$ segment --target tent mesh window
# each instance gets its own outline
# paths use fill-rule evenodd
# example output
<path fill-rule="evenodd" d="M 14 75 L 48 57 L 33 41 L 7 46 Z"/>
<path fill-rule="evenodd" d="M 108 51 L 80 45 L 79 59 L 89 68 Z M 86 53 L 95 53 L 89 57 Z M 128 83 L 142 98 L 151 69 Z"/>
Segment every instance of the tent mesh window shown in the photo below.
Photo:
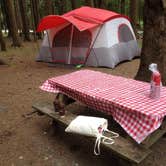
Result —
<path fill-rule="evenodd" d="M 52 56 L 52 60 L 53 62 L 62 63 L 67 63 L 67 60 L 69 52 L 70 35 L 71 33 L 71 26 L 68 26 L 66 27 L 55 34 L 52 45 L 53 47 Z"/>
<path fill-rule="evenodd" d="M 119 26 L 118 33 L 119 42 L 127 42 L 135 39 L 134 38 L 134 37 L 131 31 L 127 25 L 126 24 L 122 24 Z"/>
<path fill-rule="evenodd" d="M 81 32 L 74 27 L 73 31 L 73 35 L 71 34 L 72 32 L 72 25 L 70 25 L 61 30 L 54 36 L 53 45 L 53 49 L 52 56 L 53 62 L 64 63 L 68 63 L 68 58 L 70 57 L 69 62 L 70 60 L 70 64 L 80 64 L 84 63 L 88 49 L 89 49 L 91 42 L 91 33 L 88 31 L 83 31 Z M 72 40 L 71 49 L 71 54 L 70 56 L 69 54 L 70 48 L 70 43 Z"/>

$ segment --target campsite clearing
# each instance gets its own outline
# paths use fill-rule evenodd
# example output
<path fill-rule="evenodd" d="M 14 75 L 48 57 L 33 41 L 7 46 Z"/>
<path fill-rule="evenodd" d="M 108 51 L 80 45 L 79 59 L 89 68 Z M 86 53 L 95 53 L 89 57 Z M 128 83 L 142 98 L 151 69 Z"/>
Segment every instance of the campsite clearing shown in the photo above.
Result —
<path fill-rule="evenodd" d="M 1 75 L 0 84 L 0 103 L 8 110 L 0 112 L 0 117 L 1 119 L 0 124 L 1 128 L 0 133 L 0 165 L 7 166 L 15 165 L 20 166 L 24 165 L 29 166 L 34 166 L 38 165 L 43 166 L 64 166 L 68 165 L 75 166 L 89 166 L 93 163 L 97 166 L 108 166 L 114 162 L 116 164 L 116 159 L 111 157 L 113 156 L 108 153 L 97 157 L 93 155 L 93 144 L 84 144 L 84 140 L 79 138 L 75 140 L 71 137 L 67 137 L 67 135 L 59 130 L 55 131 L 51 124 L 52 120 L 44 116 L 40 117 L 36 115 L 27 116 L 22 116 L 31 112 L 32 110 L 31 106 L 36 101 L 53 101 L 55 96 L 49 93 L 45 93 L 38 88 L 47 78 L 69 73 L 78 70 L 74 67 L 69 68 L 64 65 L 58 65 L 50 68 L 46 63 L 38 63 L 34 61 L 38 51 L 39 45 L 35 43 L 24 43 L 24 47 L 20 49 L 12 48 L 6 53 L 2 52 L 2 59 L 8 63 L 8 65 L 0 65 L 0 77 Z M 149 166 L 147 165 L 155 166 L 157 165 L 164 166 L 166 162 L 165 153 L 166 155 L 166 138 L 162 137 L 157 143 L 152 146 L 152 152 L 146 160 L 141 163 L 141 166 Z M 120 64 L 114 70 L 106 68 L 91 68 L 92 70 L 96 70 L 115 75 L 120 75 L 124 77 L 132 78 L 135 76 L 139 63 L 139 58 L 132 61 Z"/>

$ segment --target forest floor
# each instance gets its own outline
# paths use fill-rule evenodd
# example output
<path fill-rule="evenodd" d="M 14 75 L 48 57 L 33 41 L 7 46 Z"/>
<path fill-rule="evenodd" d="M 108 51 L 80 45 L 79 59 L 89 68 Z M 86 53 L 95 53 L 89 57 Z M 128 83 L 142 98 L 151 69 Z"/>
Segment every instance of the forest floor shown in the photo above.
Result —
<path fill-rule="evenodd" d="M 111 154 L 102 152 L 101 156 L 93 156 L 93 144 L 89 145 L 83 143 L 83 140 L 76 140 L 71 137 L 66 136 L 64 132 L 59 131 L 55 132 L 51 124 L 52 120 L 45 116 L 39 116 L 35 114 L 29 117 L 25 117 L 24 115 L 32 111 L 32 104 L 40 100 L 54 100 L 54 94 L 48 93 L 40 90 L 39 87 L 45 80 L 51 77 L 69 73 L 78 70 L 74 67 L 69 67 L 62 65 L 51 67 L 44 63 L 35 62 L 35 58 L 38 52 L 39 44 L 31 42 L 32 43 L 24 43 L 24 47 L 18 48 L 14 48 L 8 47 L 8 52 L 0 52 L 0 59 L 3 59 L 8 65 L 0 65 L 0 166 L 93 166 L 91 165 L 100 166 L 117 166 L 116 161 Z M 157 143 L 152 146 L 153 153 L 141 163 L 141 166 L 165 166 L 166 160 L 166 137 L 162 137 Z M 140 60 L 136 59 L 129 62 L 119 64 L 115 69 L 101 68 L 88 68 L 92 70 L 96 70 L 115 75 L 120 75 L 124 77 L 133 78 L 137 72 Z"/>

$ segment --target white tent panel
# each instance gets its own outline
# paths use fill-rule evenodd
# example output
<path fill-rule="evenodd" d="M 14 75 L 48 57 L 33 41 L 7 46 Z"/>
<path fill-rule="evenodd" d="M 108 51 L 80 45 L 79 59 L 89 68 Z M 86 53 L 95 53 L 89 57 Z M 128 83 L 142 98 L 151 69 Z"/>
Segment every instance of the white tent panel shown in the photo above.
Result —
<path fill-rule="evenodd" d="M 98 34 L 100 30 L 100 26 L 90 29 L 89 30 L 91 34 L 92 38 L 92 43 L 95 41 L 96 37 Z"/>
<path fill-rule="evenodd" d="M 99 33 L 96 40 L 94 45 L 93 48 L 108 47 L 108 40 L 106 36 L 107 36 L 106 27 L 105 29 L 105 24 L 100 26 L 101 30 L 100 28 L 98 32 L 99 32 Z"/>
<path fill-rule="evenodd" d="M 45 32 L 44 37 L 42 42 L 42 46 L 49 46 L 49 40 L 47 39 L 49 39 L 46 33 Z"/>
<path fill-rule="evenodd" d="M 120 27 L 122 24 L 126 24 L 129 28 L 135 40 L 135 36 L 134 34 L 130 23 L 127 19 L 123 18 L 117 18 L 112 20 L 111 20 L 107 22 L 106 21 L 105 27 L 105 31 L 107 32 L 106 36 L 108 41 L 108 47 L 110 47 L 117 43 L 119 43 L 118 34 L 119 25 Z"/>

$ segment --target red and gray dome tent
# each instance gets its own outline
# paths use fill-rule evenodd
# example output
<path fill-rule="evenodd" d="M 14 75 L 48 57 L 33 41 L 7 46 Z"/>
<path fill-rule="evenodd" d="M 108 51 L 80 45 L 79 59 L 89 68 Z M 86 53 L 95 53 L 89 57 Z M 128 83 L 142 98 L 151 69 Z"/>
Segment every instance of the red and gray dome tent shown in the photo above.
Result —
<path fill-rule="evenodd" d="M 39 32 L 44 30 L 48 30 L 44 37 L 37 59 L 37 61 L 53 62 L 57 63 L 72 64 L 82 64 L 90 66 L 101 66 L 113 68 L 120 62 L 126 60 L 130 60 L 134 57 L 139 55 L 139 50 L 135 35 L 131 26 L 129 19 L 125 16 L 114 12 L 101 9 L 94 8 L 88 7 L 82 7 L 71 11 L 61 16 L 55 15 L 50 15 L 43 18 L 39 23 L 37 31 Z"/>

